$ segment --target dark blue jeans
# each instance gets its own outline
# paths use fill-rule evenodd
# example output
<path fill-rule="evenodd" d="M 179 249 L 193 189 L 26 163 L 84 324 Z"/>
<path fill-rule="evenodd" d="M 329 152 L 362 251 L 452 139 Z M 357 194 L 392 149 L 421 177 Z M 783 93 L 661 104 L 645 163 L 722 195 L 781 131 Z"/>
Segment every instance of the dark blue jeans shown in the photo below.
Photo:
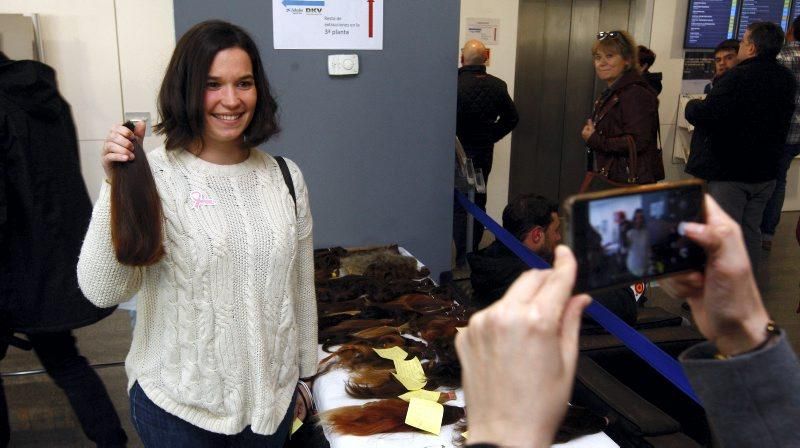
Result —
<path fill-rule="evenodd" d="M 774 191 L 764 210 L 761 227 L 762 239 L 771 240 L 775 232 L 780 219 L 786 191 L 787 175 L 791 162 L 800 152 L 800 144 L 784 145 L 784 152 L 779 162 L 779 170 Z"/>
<path fill-rule="evenodd" d="M 282 448 L 288 436 L 294 414 L 294 397 L 287 412 L 275 433 L 270 435 L 262 435 L 253 433 L 248 425 L 241 433 L 233 435 L 226 435 L 212 432 L 202 429 L 163 410 L 150 400 L 136 381 L 130 391 L 131 417 L 134 425 L 145 447 L 195 448 L 240 447 Z"/>
<path fill-rule="evenodd" d="M 102 381 L 95 371 L 78 351 L 75 338 L 70 330 L 57 332 L 29 334 L 27 336 L 37 356 L 48 374 L 59 388 L 64 391 L 75 413 L 86 436 L 99 447 L 125 447 L 127 439 L 119 418 Z M 1 381 L 0 383 L 0 446 L 5 447 L 9 441 L 8 412 Z"/>

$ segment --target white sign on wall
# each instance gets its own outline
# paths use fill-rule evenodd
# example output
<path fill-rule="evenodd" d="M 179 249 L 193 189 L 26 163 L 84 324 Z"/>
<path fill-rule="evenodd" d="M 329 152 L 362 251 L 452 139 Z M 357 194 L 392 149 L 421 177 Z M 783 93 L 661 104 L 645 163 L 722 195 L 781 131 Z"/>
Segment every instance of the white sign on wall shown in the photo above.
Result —
<path fill-rule="evenodd" d="M 481 41 L 486 45 L 497 45 L 499 41 L 498 36 L 500 23 L 500 19 L 480 18 L 467 18 L 466 21 L 465 40 L 476 39 Z"/>
<path fill-rule="evenodd" d="M 337 49 L 360 50 L 383 50 L 383 0 L 272 0 L 274 49 Z"/>

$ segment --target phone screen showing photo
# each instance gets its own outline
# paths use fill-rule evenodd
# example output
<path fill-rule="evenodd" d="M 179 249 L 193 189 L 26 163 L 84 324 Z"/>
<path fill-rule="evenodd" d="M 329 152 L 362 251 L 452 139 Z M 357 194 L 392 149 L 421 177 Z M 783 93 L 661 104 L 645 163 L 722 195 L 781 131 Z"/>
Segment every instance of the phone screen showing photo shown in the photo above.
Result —
<path fill-rule="evenodd" d="M 573 203 L 572 232 L 573 249 L 579 264 L 576 288 L 579 292 L 597 290 L 616 285 L 623 285 L 682 271 L 702 269 L 706 260 L 702 249 L 684 236 L 682 222 L 704 222 L 703 201 L 703 188 L 699 185 L 684 185 L 680 187 L 587 200 L 578 200 Z"/>

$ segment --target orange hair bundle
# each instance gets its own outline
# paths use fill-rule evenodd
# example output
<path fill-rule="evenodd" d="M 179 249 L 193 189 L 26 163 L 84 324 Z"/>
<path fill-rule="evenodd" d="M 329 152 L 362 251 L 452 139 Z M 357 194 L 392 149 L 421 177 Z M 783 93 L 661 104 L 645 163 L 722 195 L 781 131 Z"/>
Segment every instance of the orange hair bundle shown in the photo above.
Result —
<path fill-rule="evenodd" d="M 467 327 L 468 321 L 456 319 L 445 318 L 431 319 L 426 325 L 419 330 L 419 334 L 421 338 L 429 342 L 432 342 L 441 338 L 451 340 L 455 337 L 458 327 Z"/>
<path fill-rule="evenodd" d="M 339 434 L 365 436 L 383 433 L 408 432 L 420 432 L 420 430 L 405 424 L 405 418 L 408 411 L 409 403 L 399 399 L 387 399 L 367 403 L 361 406 L 347 406 L 326 411 L 319 414 L 320 421 Z M 465 416 L 463 408 L 445 405 L 442 425 L 453 424 Z"/>
<path fill-rule="evenodd" d="M 395 322 L 391 319 L 354 319 L 344 321 L 332 327 L 321 329 L 319 333 L 319 338 L 321 341 L 327 339 L 337 336 L 348 335 L 368 328 L 389 325 Z"/>
<path fill-rule="evenodd" d="M 447 300 L 442 300 L 426 294 L 407 294 L 390 301 L 376 306 L 388 310 L 396 312 L 411 312 L 423 314 L 441 313 L 452 308 L 454 302 Z"/>

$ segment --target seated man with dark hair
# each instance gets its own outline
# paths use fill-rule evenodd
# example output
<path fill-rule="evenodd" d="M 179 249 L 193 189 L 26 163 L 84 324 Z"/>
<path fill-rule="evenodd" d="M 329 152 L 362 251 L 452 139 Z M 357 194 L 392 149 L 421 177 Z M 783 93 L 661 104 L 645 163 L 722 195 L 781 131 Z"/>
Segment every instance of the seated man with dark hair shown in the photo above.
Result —
<path fill-rule="evenodd" d="M 548 263 L 553 264 L 555 247 L 561 242 L 561 227 L 558 212 L 558 204 L 540 195 L 518 195 L 504 208 L 501 224 L 525 246 Z M 500 241 L 496 240 L 489 246 L 479 251 L 468 254 L 467 258 L 471 269 L 471 282 L 474 291 L 472 305 L 483 309 L 500 298 L 521 273 L 530 268 Z M 637 308 L 635 296 L 630 286 L 592 295 L 595 300 L 608 308 L 627 323 L 632 324 L 636 322 Z"/>

